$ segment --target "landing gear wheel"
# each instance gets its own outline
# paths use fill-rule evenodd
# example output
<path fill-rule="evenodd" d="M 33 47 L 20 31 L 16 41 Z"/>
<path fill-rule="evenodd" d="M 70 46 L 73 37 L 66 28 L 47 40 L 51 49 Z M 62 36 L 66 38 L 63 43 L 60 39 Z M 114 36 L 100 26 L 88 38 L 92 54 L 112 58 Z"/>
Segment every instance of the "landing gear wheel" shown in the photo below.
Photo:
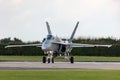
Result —
<path fill-rule="evenodd" d="M 46 57 L 44 56 L 42 60 L 43 63 L 46 63 Z"/>
<path fill-rule="evenodd" d="M 54 63 L 54 58 L 52 58 L 52 63 Z"/>
<path fill-rule="evenodd" d="M 48 58 L 48 63 L 50 63 L 50 58 Z"/>
<path fill-rule="evenodd" d="M 74 63 L 74 57 L 70 57 L 70 63 Z"/>

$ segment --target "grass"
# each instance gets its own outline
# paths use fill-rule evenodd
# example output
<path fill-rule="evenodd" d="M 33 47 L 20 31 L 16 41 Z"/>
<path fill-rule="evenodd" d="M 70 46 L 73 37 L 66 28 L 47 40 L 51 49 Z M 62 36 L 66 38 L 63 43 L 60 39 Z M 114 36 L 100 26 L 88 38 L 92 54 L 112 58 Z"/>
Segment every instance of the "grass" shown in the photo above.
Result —
<path fill-rule="evenodd" d="M 10 70 L 1 70 L 0 73 L 0 80 L 120 80 L 120 71 L 118 70 L 12 70 L 14 71 Z"/>
<path fill-rule="evenodd" d="M 41 61 L 42 57 L 43 56 L 0 56 L 0 61 Z"/>
<path fill-rule="evenodd" d="M 89 56 L 74 56 L 75 60 L 75 61 L 79 62 L 88 61 L 86 62 L 90 62 L 99 61 L 97 62 L 101 61 L 110 62 L 111 61 L 116 62 L 120 62 L 120 57 L 103 57 Z M 42 60 L 42 56 L 0 56 L 0 61 L 41 61 Z M 63 61 L 64 62 L 68 60 L 66 60 L 62 57 L 58 57 L 54 60 L 57 61 Z"/>

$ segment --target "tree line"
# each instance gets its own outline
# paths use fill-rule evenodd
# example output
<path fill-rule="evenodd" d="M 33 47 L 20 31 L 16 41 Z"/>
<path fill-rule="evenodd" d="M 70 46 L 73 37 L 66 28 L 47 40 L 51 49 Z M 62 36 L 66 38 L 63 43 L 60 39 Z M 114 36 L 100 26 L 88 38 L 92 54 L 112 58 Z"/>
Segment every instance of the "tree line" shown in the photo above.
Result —
<path fill-rule="evenodd" d="M 72 52 L 71 53 L 72 55 L 87 56 L 120 56 L 120 41 L 119 39 L 115 39 L 108 37 L 110 38 L 93 38 L 95 39 L 91 38 L 78 38 L 73 40 L 73 42 L 77 43 L 92 44 L 110 44 L 113 46 L 109 48 L 105 47 L 100 47 L 84 48 L 73 48 Z M 0 55 L 16 55 L 31 56 L 38 56 L 43 55 L 43 50 L 42 52 L 41 48 L 37 47 L 26 47 L 10 48 L 5 48 L 6 45 L 15 44 L 15 45 L 20 44 L 29 44 L 42 43 L 39 41 L 27 42 L 23 42 L 21 39 L 15 38 L 13 40 L 10 38 L 3 38 L 5 39 L 1 39 L 0 42 Z"/>

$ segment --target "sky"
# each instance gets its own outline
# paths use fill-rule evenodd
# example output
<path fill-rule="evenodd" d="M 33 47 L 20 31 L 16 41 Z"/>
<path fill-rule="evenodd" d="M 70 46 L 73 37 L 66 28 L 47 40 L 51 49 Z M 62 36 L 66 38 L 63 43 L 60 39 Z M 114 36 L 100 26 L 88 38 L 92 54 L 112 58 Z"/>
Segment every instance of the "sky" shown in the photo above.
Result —
<path fill-rule="evenodd" d="M 47 33 L 46 25 L 45 22 L 48 21 L 50 25 L 53 35 L 58 36 L 62 38 L 69 38 L 78 20 L 80 23 L 77 30 L 77 31 L 75 35 L 75 38 L 82 37 L 91 38 L 112 37 L 118 39 L 120 39 L 120 0 L 0 0 L 0 39 L 9 37 L 13 38 L 16 37 L 23 40 L 24 41 L 36 41 L 41 40 L 46 37 Z"/>

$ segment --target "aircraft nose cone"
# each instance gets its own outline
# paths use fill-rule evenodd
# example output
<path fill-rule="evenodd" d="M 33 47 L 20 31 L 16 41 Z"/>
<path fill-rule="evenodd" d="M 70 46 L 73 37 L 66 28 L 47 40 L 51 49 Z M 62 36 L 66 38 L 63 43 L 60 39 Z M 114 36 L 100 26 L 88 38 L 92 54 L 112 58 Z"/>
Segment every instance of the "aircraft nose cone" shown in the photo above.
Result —
<path fill-rule="evenodd" d="M 42 46 L 42 50 L 47 50 L 45 49 L 47 48 Z"/>
<path fill-rule="evenodd" d="M 47 51 L 52 50 L 48 47 L 42 47 L 42 49 L 43 51 Z"/>
<path fill-rule="evenodd" d="M 48 49 L 47 47 L 43 47 L 42 45 L 42 50 L 45 51 L 49 50 Z"/>

